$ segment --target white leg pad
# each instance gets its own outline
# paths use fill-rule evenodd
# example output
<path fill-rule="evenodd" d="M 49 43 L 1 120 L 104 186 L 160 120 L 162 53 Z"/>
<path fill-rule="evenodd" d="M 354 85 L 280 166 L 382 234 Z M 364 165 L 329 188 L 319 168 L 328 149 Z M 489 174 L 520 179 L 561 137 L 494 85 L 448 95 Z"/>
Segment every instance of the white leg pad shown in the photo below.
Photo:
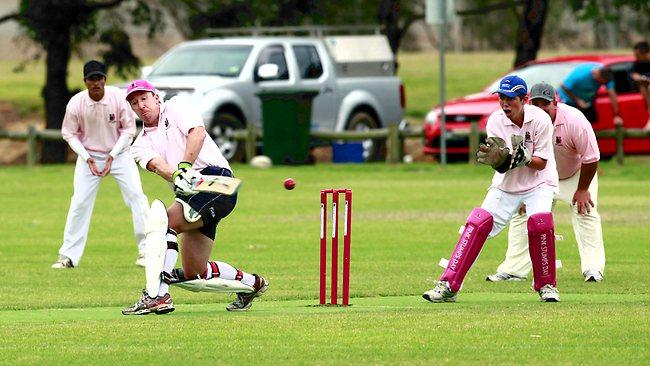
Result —
<path fill-rule="evenodd" d="M 154 297 L 157 295 L 161 281 L 161 274 L 163 269 L 166 250 L 167 248 L 166 234 L 168 226 L 168 219 L 166 209 L 163 203 L 159 200 L 154 200 L 149 211 L 145 224 L 145 262 L 146 290 L 150 297 Z"/>
<path fill-rule="evenodd" d="M 210 292 L 243 293 L 249 293 L 254 292 L 254 288 L 243 283 L 237 280 L 230 280 L 219 278 L 213 278 L 209 279 L 197 279 L 175 283 L 172 285 L 177 286 L 189 291 L 196 292 Z"/>

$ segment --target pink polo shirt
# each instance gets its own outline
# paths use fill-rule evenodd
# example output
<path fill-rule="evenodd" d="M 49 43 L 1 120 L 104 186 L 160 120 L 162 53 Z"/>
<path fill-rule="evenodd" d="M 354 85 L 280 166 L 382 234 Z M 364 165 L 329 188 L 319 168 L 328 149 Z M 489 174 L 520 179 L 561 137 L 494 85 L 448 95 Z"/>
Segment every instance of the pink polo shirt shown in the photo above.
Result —
<path fill-rule="evenodd" d="M 175 167 L 183 160 L 187 142 L 187 137 L 190 130 L 195 127 L 204 127 L 203 119 L 195 109 L 189 108 L 181 97 L 175 97 L 161 104 L 158 127 L 144 127 L 132 145 L 131 150 L 132 155 L 138 164 L 144 169 L 150 160 L 157 157 L 164 159 L 170 166 Z M 200 170 L 209 166 L 216 166 L 231 169 L 229 164 L 215 143 L 210 137 L 206 136 L 197 158 L 193 165 L 193 169 Z"/>
<path fill-rule="evenodd" d="M 492 113 L 488 119 L 486 128 L 488 137 L 499 137 L 505 140 L 507 146 L 512 150 L 511 135 L 519 135 L 524 136 L 524 143 L 533 155 L 548 161 L 544 170 L 537 170 L 526 167 L 521 167 L 510 170 L 503 174 L 496 172 L 493 178 L 491 187 L 497 188 L 509 193 L 523 193 L 542 185 L 558 187 L 558 175 L 556 169 L 552 140 L 553 134 L 553 126 L 549 116 L 540 108 L 526 104 L 524 108 L 524 121 L 521 128 L 514 124 L 501 109 Z"/>
<path fill-rule="evenodd" d="M 73 96 L 67 104 L 66 111 L 62 124 L 61 132 L 63 137 L 67 142 L 76 137 L 89 152 L 109 153 L 115 145 L 120 135 L 126 134 L 133 138 L 136 132 L 135 121 L 135 115 L 125 98 L 125 92 L 117 87 L 105 86 L 105 95 L 100 101 L 95 101 L 90 98 L 87 90 L 82 91 Z"/>
<path fill-rule="evenodd" d="M 600 160 L 600 153 L 595 134 L 591 125 L 582 113 L 577 109 L 562 103 L 558 103 L 557 113 L 554 124 L 553 144 L 559 179 L 563 180 L 574 176 L 580 169 L 582 164 L 592 163 Z"/>

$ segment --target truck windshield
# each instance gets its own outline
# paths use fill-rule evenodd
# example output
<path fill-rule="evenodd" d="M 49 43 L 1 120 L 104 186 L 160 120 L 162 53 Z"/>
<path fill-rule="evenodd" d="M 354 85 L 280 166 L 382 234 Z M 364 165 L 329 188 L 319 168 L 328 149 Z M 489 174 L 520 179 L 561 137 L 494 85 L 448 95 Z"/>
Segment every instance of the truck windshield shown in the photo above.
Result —
<path fill-rule="evenodd" d="M 191 75 L 214 75 L 226 77 L 238 77 L 252 49 L 252 46 L 214 45 L 197 45 L 180 48 L 172 52 L 162 59 L 159 63 L 155 65 L 149 76 L 168 76 Z"/>

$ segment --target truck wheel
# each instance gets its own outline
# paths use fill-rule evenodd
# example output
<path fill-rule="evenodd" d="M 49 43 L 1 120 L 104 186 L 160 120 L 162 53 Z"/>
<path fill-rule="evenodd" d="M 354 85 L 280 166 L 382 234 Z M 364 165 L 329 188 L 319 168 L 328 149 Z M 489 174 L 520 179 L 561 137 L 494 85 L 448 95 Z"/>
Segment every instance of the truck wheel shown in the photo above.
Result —
<path fill-rule="evenodd" d="M 226 112 L 217 112 L 213 119 L 209 132 L 210 135 L 219 148 L 226 159 L 230 162 L 242 162 L 245 154 L 244 145 L 241 141 L 237 140 L 232 137 L 232 131 L 242 129 L 244 129 L 244 124 L 236 115 Z"/>
<path fill-rule="evenodd" d="M 347 126 L 347 130 L 366 131 L 379 128 L 379 123 L 374 116 L 369 113 L 364 111 L 354 113 L 349 119 Z M 367 139 L 361 141 L 363 146 L 363 156 L 365 161 L 377 161 L 385 159 L 385 139 Z"/>

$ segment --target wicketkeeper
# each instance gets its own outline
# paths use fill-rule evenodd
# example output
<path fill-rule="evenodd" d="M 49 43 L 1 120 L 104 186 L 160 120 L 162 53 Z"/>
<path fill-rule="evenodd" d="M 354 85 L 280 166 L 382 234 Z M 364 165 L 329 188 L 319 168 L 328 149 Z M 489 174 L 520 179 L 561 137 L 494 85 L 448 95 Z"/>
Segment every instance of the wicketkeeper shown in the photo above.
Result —
<path fill-rule="evenodd" d="M 554 88 L 545 82 L 532 86 L 530 95 L 531 103 L 545 111 L 550 117 L 553 123 L 553 146 L 559 178 L 559 191 L 554 198 L 555 202 L 562 201 L 572 206 L 572 222 L 581 260 L 581 272 L 586 282 L 602 282 L 605 265 L 605 254 L 601 221 L 597 208 L 598 182 L 597 172 L 600 155 L 596 137 L 590 123 L 579 110 L 557 101 Z M 532 268 L 528 252 L 528 239 L 526 233 L 526 214 L 517 212 L 511 220 L 508 235 L 508 247 L 505 259 L 498 267 L 497 272 L 487 277 L 488 282 L 524 280 Z"/>
<path fill-rule="evenodd" d="M 144 127 L 132 146 L 132 156 L 141 167 L 156 174 L 172 184 L 176 198 L 167 210 L 161 201 L 155 200 L 151 206 L 146 224 L 146 249 L 145 256 L 146 288 L 137 304 L 122 311 L 124 315 L 159 314 L 171 312 L 174 308 L 169 292 L 169 285 L 173 284 L 192 291 L 225 292 L 237 292 L 237 298 L 227 306 L 227 311 L 244 311 L 250 309 L 253 299 L 265 293 L 269 282 L 263 277 L 245 272 L 223 262 L 209 260 L 214 243 L 218 223 L 234 209 L 237 199 L 237 194 L 228 195 L 199 192 L 195 191 L 196 183 L 204 175 L 233 177 L 233 173 L 228 162 L 212 139 L 207 136 L 201 116 L 183 103 L 178 96 L 163 103 L 153 86 L 145 80 L 136 80 L 129 84 L 126 97 L 133 110 L 143 121 Z M 178 256 L 178 237 L 181 233 L 182 257 L 182 268 L 174 269 Z"/>
<path fill-rule="evenodd" d="M 422 295 L 425 299 L 432 302 L 454 302 L 467 273 L 477 258 L 486 240 L 497 235 L 505 226 L 523 202 L 526 206 L 529 247 L 534 277 L 533 287 L 539 294 L 541 301 L 550 302 L 559 302 L 559 293 L 556 287 L 554 225 L 551 210 L 553 195 L 557 190 L 558 180 L 552 144 L 553 128 L 549 116 L 541 109 L 527 104 L 527 85 L 520 77 L 513 75 L 501 79 L 498 91 L 501 109 L 492 113 L 488 119 L 486 128 L 488 137 L 485 144 L 481 144 L 477 153 L 479 162 L 489 165 L 496 170 L 490 187 L 481 207 L 473 209 L 469 216 L 447 266 L 435 287 Z"/>

